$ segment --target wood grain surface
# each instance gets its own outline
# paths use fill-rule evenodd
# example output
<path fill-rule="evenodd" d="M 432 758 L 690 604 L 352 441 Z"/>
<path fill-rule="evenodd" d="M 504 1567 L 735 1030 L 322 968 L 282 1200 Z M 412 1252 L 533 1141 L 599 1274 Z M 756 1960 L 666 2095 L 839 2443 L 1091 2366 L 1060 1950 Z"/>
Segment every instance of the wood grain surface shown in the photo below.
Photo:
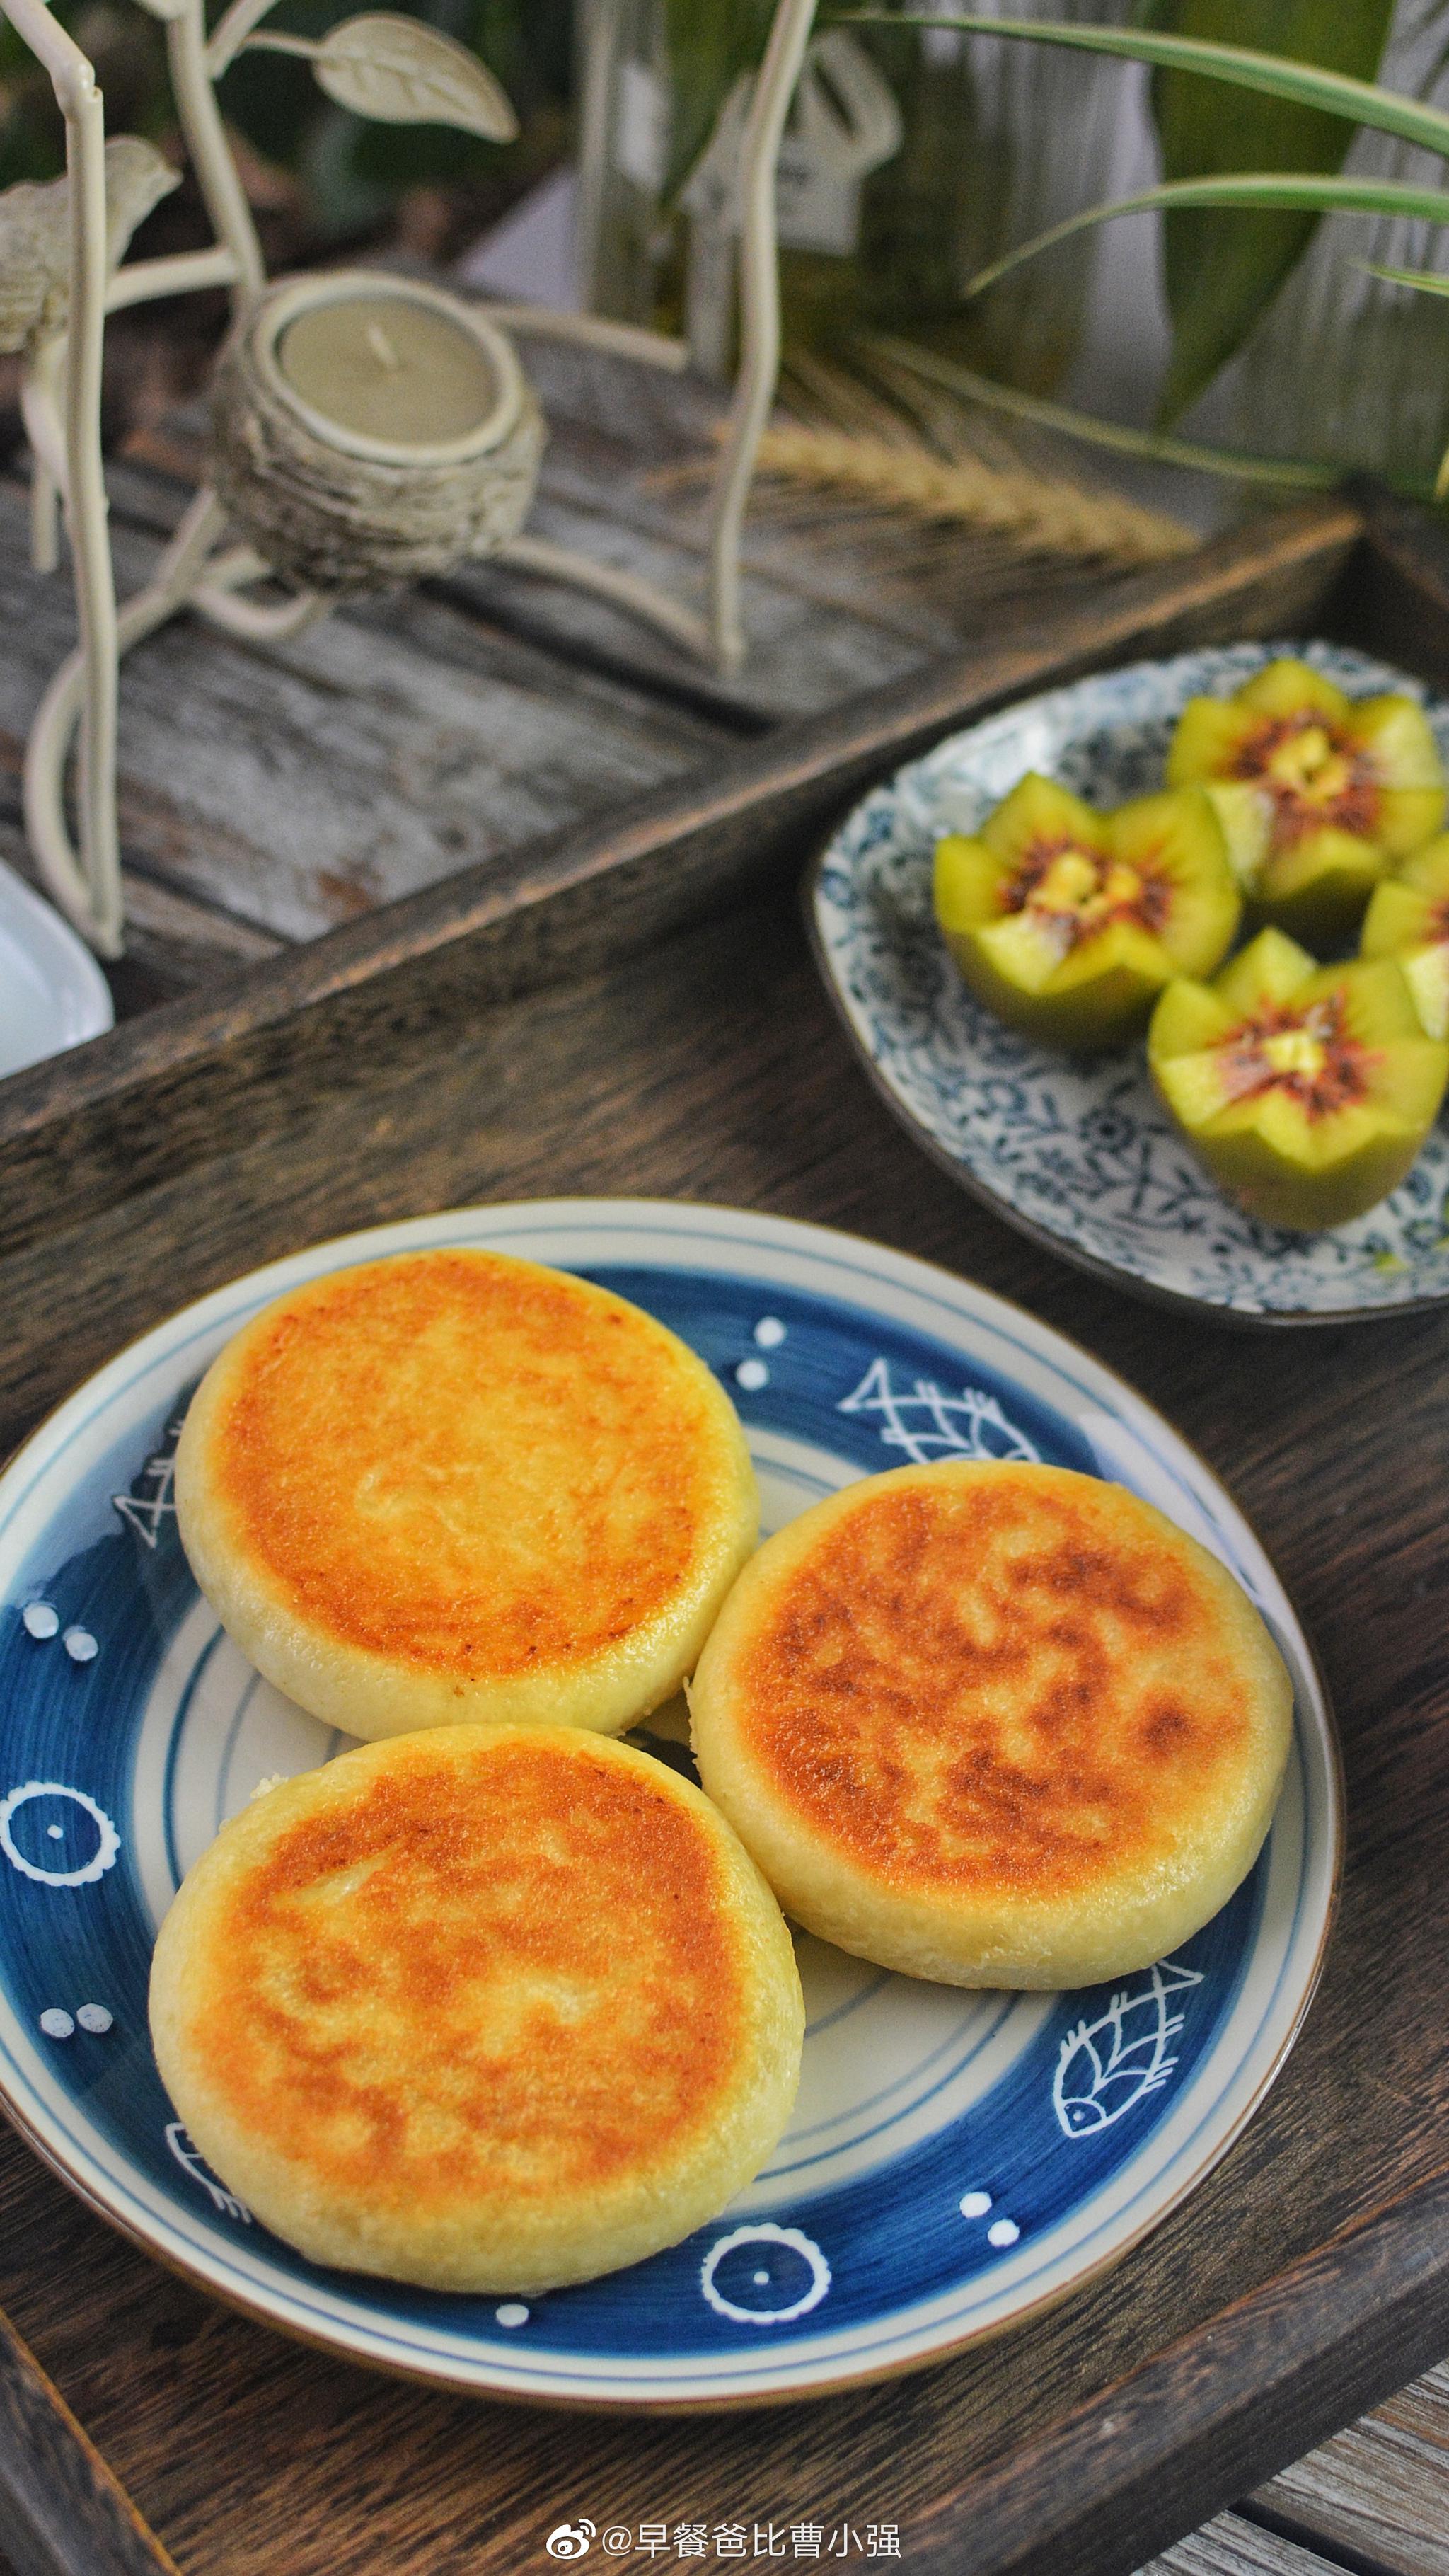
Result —
<path fill-rule="evenodd" d="M 786 500 L 761 484 L 753 497 L 742 550 L 743 601 L 751 651 L 740 673 L 719 678 L 626 615 L 585 594 L 495 565 L 471 566 L 450 587 L 488 620 L 581 668 L 621 669 L 748 730 L 808 714 L 951 651 L 996 613 L 1019 623 L 1026 593 L 1042 608 L 1096 595 L 1104 585 L 1103 565 L 1052 557 L 1027 559 L 999 535 L 957 526 L 943 534 L 830 499 Z M 519 351 L 548 415 L 550 434 L 527 532 L 628 567 L 684 597 L 701 596 L 708 539 L 709 484 L 724 407 L 717 392 L 697 379 L 643 371 L 603 353 L 529 337 Z M 205 415 L 198 405 L 135 441 L 130 452 L 190 484 L 204 472 Z"/>
<path fill-rule="evenodd" d="M 568 1191 L 641 1192 L 767 1208 L 851 1227 L 958 1269 L 1074 1334 L 1164 1408 L 1225 1477 L 1272 1551 L 1322 1657 L 1344 1730 L 1351 1851 L 1342 1916 L 1320 1997 L 1290 2064 L 1248 2132 L 1198 2194 L 1109 2278 L 1021 2333 L 902 2382 L 825 2403 L 689 2423 L 559 2417 L 464 2402 L 369 2378 L 217 2309 L 112 2236 L 12 2140 L 0 2152 L 0 2297 L 181 2567 L 220 2576 L 358 2569 L 372 2576 L 451 2576 L 542 2565 L 541 2535 L 569 2510 L 605 2519 L 896 2519 L 913 2565 L 985 2576 L 1124 2576 L 1449 2348 L 1449 2180 L 1442 2174 L 1449 2087 L 1438 2000 L 1449 1958 L 1449 1889 L 1441 1859 L 1449 1793 L 1441 1466 L 1449 1433 L 1449 1318 L 1389 1319 L 1373 1330 L 1266 1342 L 1148 1310 L 1031 1250 L 911 1151 L 852 1066 L 807 963 L 792 887 L 580 981 L 461 1017 L 430 1050 L 354 1068 L 354 1080 L 146 1181 L 127 1202 L 59 1222 L 0 1261 L 7 1339 L 0 1438 L 13 1439 L 62 1388 L 180 1302 L 240 1270 L 332 1231 L 456 1202 Z"/>
<path fill-rule="evenodd" d="M 1251 2505 L 1281 2533 L 1311 2536 L 1315 2545 L 1351 2565 L 1364 2559 L 1389 2576 L 1449 2576 L 1449 2366 L 1441 2366 L 1288 2468 L 1258 2491 Z"/>
<path fill-rule="evenodd" d="M 556 662 L 443 602 L 415 594 L 334 615 L 294 643 L 259 649 L 177 619 L 127 658 L 120 701 L 121 839 L 155 880 L 286 940 L 304 939 L 693 768 L 727 735 L 700 716 L 644 700 L 618 683 L 581 672 L 561 691 Z M 70 646 L 74 610 L 65 585 L 29 575 L 24 494 L 0 484 L 0 591 L 25 611 L 7 623 L 7 649 L 0 661 L 0 742 L 13 766 L 44 683 Z M 149 578 L 159 546 L 118 516 L 113 539 L 119 589 L 126 595 Z"/>
<path fill-rule="evenodd" d="M 84 2432 L 6 2319 L 0 2314 L 0 2551 L 0 2576 L 176 2576 L 174 2564 L 155 2539 Z"/>
<path fill-rule="evenodd" d="M 1225 2514 L 1156 2558 L 1140 2576 L 1343 2576 L 1341 2567 L 1294 2542 L 1256 2526 L 1235 2514 Z"/>
<path fill-rule="evenodd" d="M 1032 687 L 1136 654 L 1338 616 L 1336 588 L 1360 545 L 1363 521 L 1353 509 L 1336 503 L 1285 514 L 1228 535 L 1182 563 L 1115 585 L 1104 600 L 1037 626 L 1019 621 L 990 643 L 764 739 L 715 752 L 704 768 L 584 822 L 520 845 L 140 1019 L 0 1086 L 0 1242 L 14 1242 L 61 1218 L 116 1206 L 138 1186 L 207 1152 L 221 1122 L 253 1134 L 325 1092 L 366 1080 L 380 1050 L 395 1066 L 438 1047 L 447 1028 L 488 999 L 549 984 L 655 940 L 677 925 L 795 879 L 804 850 L 868 783 L 964 720 Z M 427 672 L 414 669 L 408 705 L 427 699 Z M 1426 614 L 1423 654 L 1449 639 Z M 238 816 L 247 813 L 245 778 L 234 778 Z"/>

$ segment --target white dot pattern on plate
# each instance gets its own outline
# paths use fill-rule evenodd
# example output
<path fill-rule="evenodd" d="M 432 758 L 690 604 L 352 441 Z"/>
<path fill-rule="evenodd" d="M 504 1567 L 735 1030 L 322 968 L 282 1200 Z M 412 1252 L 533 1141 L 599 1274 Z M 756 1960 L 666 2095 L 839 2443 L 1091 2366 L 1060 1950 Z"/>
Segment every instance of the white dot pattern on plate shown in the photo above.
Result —
<path fill-rule="evenodd" d="M 29 1880 L 52 1886 L 82 1886 L 101 1878 L 114 1864 L 121 1846 L 114 1824 L 88 1792 L 59 1781 L 25 1781 L 0 1798 L 0 1851 L 16 1871 Z M 58 1798 L 73 1804 L 91 1819 L 97 1830 L 96 1848 L 73 1869 L 51 1869 L 27 1854 L 15 1837 L 17 1816 L 32 1800 Z M 47 1826 L 47 1838 L 55 1839 Z"/>
<path fill-rule="evenodd" d="M 114 2017 L 110 2010 L 104 2006 L 88 2002 L 78 2008 L 76 2019 L 81 2029 L 97 2036 L 109 2031 L 113 2026 Z"/>
<path fill-rule="evenodd" d="M 766 1315 L 755 1324 L 753 1338 L 761 1349 L 777 1349 L 786 1339 L 787 1329 L 784 1323 L 776 1316 Z"/>
<path fill-rule="evenodd" d="M 67 2040 L 73 2035 L 75 2023 L 71 2015 L 62 2008 L 52 2007 L 42 2011 L 39 2017 L 39 2027 L 46 2036 L 58 2040 Z"/>
<path fill-rule="evenodd" d="M 706 2255 L 700 2271 L 700 2288 L 707 2302 L 720 2316 L 758 2328 L 792 2321 L 816 2308 L 831 2290 L 831 2269 L 818 2244 L 799 2229 L 765 2221 L 739 2227 L 717 2240 Z M 719 2271 L 729 2256 L 747 2247 L 779 2248 L 786 2259 L 786 2273 L 778 2303 L 768 2307 L 743 2305 L 720 2286 Z M 751 2266 L 751 2286 L 769 2288 L 773 2277 L 770 2269 Z"/>
<path fill-rule="evenodd" d="M 764 1361 L 754 1358 L 748 1358 L 739 1363 L 735 1371 L 736 1382 L 747 1392 L 759 1392 L 769 1381 L 769 1371 Z"/>
<path fill-rule="evenodd" d="M 969 2191 L 963 2196 L 959 2204 L 961 2214 L 969 2220 L 985 2216 L 992 2207 L 992 2195 L 987 2191 L 978 2189 Z"/>
<path fill-rule="evenodd" d="M 22 1613 L 22 1622 L 28 1634 L 35 1640 L 44 1642 L 53 1639 L 58 1632 L 59 1622 L 58 1614 L 52 1605 L 41 1600 L 27 1604 Z"/>
<path fill-rule="evenodd" d="M 504 2302 L 495 2311 L 496 2321 L 506 2329 L 518 2329 L 528 2322 L 530 2311 L 523 2302 Z"/>
<path fill-rule="evenodd" d="M 98 1641 L 92 1633 L 80 1626 L 74 1626 L 66 1630 L 63 1641 L 66 1652 L 75 1663 L 85 1664 L 94 1660 L 99 1651 Z"/>

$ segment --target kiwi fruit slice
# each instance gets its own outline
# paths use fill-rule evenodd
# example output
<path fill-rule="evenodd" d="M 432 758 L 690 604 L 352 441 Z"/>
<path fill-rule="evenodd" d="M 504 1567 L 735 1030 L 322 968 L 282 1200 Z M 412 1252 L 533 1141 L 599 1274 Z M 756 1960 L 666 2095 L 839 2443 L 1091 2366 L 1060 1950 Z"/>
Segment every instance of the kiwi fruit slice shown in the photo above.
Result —
<path fill-rule="evenodd" d="M 1240 919 L 1241 901 L 1218 812 L 1202 789 L 1168 790 L 1102 815 L 1054 782 L 1034 773 L 1022 779 L 973 836 L 949 835 L 936 848 L 934 888 L 936 916 L 948 947 L 971 991 L 1010 1025 L 1062 1048 L 1088 1050 L 1116 1044 L 1144 1026 L 1155 998 L 1175 976 L 1207 974 L 1226 952 Z"/>

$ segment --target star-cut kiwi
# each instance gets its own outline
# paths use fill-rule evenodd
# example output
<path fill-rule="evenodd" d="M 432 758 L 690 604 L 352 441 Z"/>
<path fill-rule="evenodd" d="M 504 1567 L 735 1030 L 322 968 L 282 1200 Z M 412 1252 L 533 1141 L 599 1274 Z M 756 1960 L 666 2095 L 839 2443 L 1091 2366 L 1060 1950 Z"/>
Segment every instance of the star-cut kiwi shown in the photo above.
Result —
<path fill-rule="evenodd" d="M 1426 1033 L 1435 1040 L 1449 1038 L 1449 833 L 1442 834 L 1403 861 L 1393 877 L 1376 887 L 1363 923 L 1360 953 L 1366 958 L 1394 957 L 1404 974 Z"/>
<path fill-rule="evenodd" d="M 1353 935 L 1372 890 L 1396 861 L 1437 831 L 1445 812 L 1445 777 L 1434 738 L 1421 706 L 1402 693 L 1351 700 L 1328 679 L 1298 659 L 1277 658 L 1228 699 L 1193 698 L 1180 716 L 1168 756 L 1169 785 L 1205 785 L 1217 804 L 1237 870 L 1259 916 L 1322 949 Z"/>
<path fill-rule="evenodd" d="M 1158 1093 L 1220 1187 L 1249 1213 L 1271 1224 L 1314 1232 L 1350 1220 L 1385 1197 L 1408 1172 L 1436 1117 L 1449 1077 L 1449 1044 L 1426 1037 L 1400 967 L 1390 958 L 1322 966 L 1280 930 L 1262 931 L 1211 984 L 1179 980 L 1163 991 L 1147 1037 L 1149 1062 Z"/>
<path fill-rule="evenodd" d="M 1242 909 L 1220 825 L 1209 799 L 1198 789 L 1163 792 L 1102 815 L 1062 787 L 1033 772 L 1022 779 L 973 836 L 949 835 L 938 844 L 935 865 L 935 913 L 948 946 L 972 992 L 1015 1028 L 1066 1048 L 1091 1049 L 1118 1042 L 1144 1025 L 1154 998 L 1175 975 L 1208 973 L 1227 950 Z"/>

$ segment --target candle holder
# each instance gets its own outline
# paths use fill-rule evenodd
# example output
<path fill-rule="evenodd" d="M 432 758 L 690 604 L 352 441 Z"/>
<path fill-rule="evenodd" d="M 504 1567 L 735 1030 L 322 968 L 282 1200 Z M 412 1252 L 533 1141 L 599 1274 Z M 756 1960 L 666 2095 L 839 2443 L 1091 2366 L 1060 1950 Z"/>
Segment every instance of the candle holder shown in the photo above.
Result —
<path fill-rule="evenodd" d="M 481 313 L 434 289 L 363 272 L 291 280 L 269 290 L 239 318 L 220 356 L 213 381 L 213 472 L 216 491 L 231 521 L 284 580 L 337 596 L 450 572 L 468 557 L 495 553 L 517 534 L 531 502 L 545 436 L 543 417 L 508 341 Z M 400 395 L 419 387 L 430 405 L 437 401 L 435 376 L 412 369 L 398 350 L 398 314 L 427 330 L 419 356 L 445 358 L 454 339 L 463 363 L 455 410 L 474 417 L 449 439 L 412 439 Z M 300 331 L 339 320 L 357 324 L 360 348 L 379 352 L 377 395 L 337 375 L 337 335 L 312 347 L 310 375 L 284 362 Z"/>
<path fill-rule="evenodd" d="M 218 110 L 214 83 L 244 49 L 302 55 L 331 99 L 375 120 L 446 122 L 501 142 L 517 130 L 507 97 L 467 49 L 419 22 L 378 11 L 341 23 L 319 40 L 260 31 L 274 0 L 233 0 L 208 34 L 204 0 L 141 0 L 163 22 L 178 118 L 216 241 L 204 250 L 121 264 L 135 223 L 175 177 L 133 136 L 107 142 L 93 65 L 41 0 L 5 0 L 5 13 L 50 77 L 67 129 L 67 179 L 0 194 L 0 327 L 22 351 L 22 407 L 32 455 L 32 556 L 38 571 L 56 568 L 62 507 L 71 547 L 79 642 L 51 681 L 31 726 L 24 766 L 26 834 L 51 896 L 103 957 L 122 954 L 124 925 L 116 814 L 116 716 L 120 657 L 183 608 L 252 640 L 290 637 L 325 615 L 335 597 L 445 570 L 479 553 L 595 593 L 726 672 L 743 658 L 739 554 L 743 514 L 778 375 L 780 340 L 775 178 L 781 140 L 818 0 L 780 0 L 743 119 L 735 175 L 741 355 L 714 485 L 702 606 L 523 528 L 546 432 L 510 342 L 527 334 L 575 340 L 636 364 L 682 373 L 700 356 L 689 340 L 535 306 L 480 309 L 443 290 L 370 273 L 305 276 L 268 289 L 259 243 Z M 221 285 L 232 293 L 235 321 L 213 381 L 213 479 L 196 494 L 146 586 L 117 608 L 99 436 L 105 316 L 126 305 Z M 66 777 L 76 744 L 75 839 L 67 812 Z"/>

